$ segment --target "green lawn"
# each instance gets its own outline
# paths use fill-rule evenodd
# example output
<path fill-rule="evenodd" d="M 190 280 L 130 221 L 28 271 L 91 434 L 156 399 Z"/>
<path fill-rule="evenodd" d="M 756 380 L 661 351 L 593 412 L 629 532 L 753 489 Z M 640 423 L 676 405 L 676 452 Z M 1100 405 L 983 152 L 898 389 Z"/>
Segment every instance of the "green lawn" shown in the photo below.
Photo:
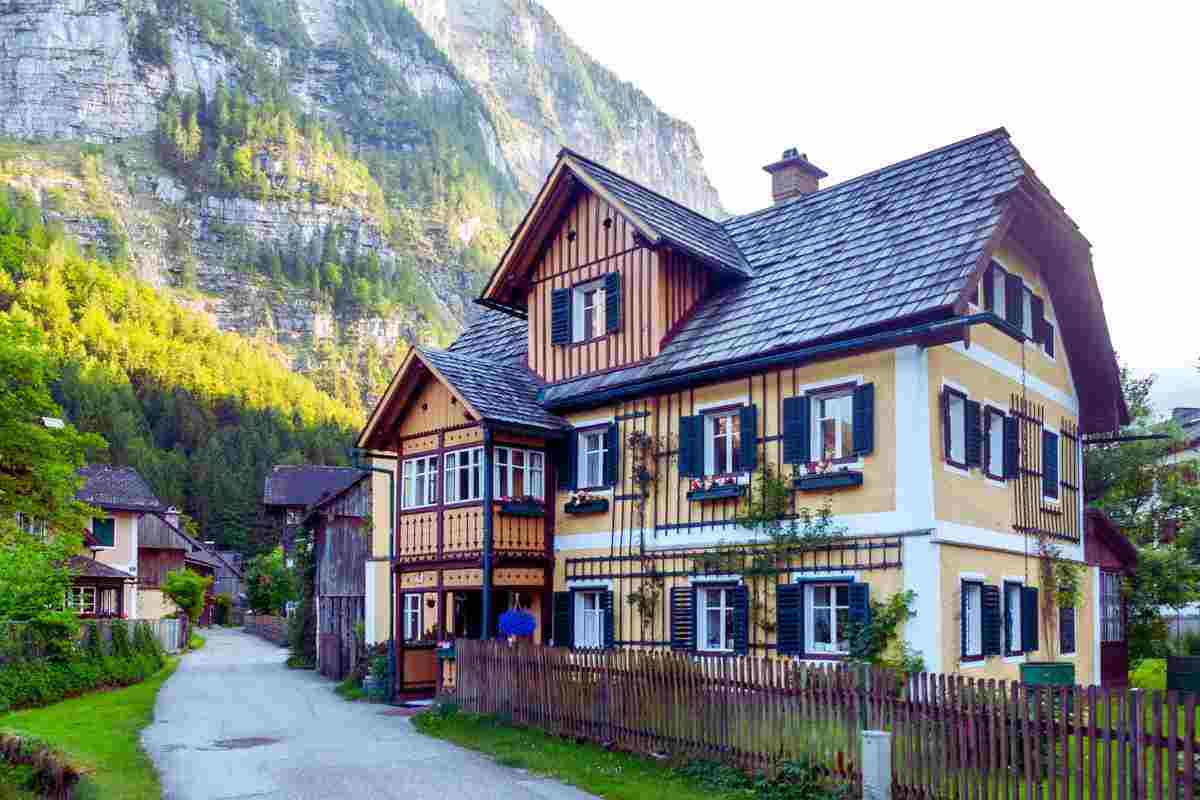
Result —
<path fill-rule="evenodd" d="M 74 796 L 83 800 L 159 800 L 161 792 L 158 776 L 148 756 L 141 750 L 140 731 L 152 721 L 154 701 L 159 689 L 176 667 L 178 660 L 173 658 L 163 669 L 142 683 L 118 690 L 97 692 L 42 708 L 0 715 L 0 729 L 33 736 L 51 745 L 89 772 Z M 4 782 L 0 776 L 0 800 L 23 798 L 21 794 L 5 795 Z"/>
<path fill-rule="evenodd" d="M 191 650 L 198 650 L 204 647 L 206 642 L 206 638 L 195 633 L 189 634 L 188 649 Z"/>

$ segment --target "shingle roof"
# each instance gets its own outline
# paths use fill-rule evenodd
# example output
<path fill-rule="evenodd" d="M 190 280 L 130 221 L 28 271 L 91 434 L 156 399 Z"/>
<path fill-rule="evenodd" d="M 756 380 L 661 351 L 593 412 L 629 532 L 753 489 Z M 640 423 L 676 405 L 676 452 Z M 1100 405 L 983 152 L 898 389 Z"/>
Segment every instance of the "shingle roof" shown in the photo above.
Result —
<path fill-rule="evenodd" d="M 416 352 L 441 374 L 484 419 L 549 429 L 558 429 L 569 427 L 565 420 L 547 412 L 537 401 L 539 383 L 534 375 L 522 363 L 505 363 L 467 356 L 462 353 L 417 347 Z"/>
<path fill-rule="evenodd" d="M 102 508 L 137 511 L 150 511 L 160 509 L 161 504 L 148 485 L 133 467 L 119 467 L 107 464 L 90 464 L 81 468 L 78 473 L 84 480 L 84 484 L 76 494 L 76 498 L 86 503 Z"/>
<path fill-rule="evenodd" d="M 705 300 L 654 360 L 643 365 L 545 387 L 544 402 L 559 402 L 613 386 L 748 358 L 765 352 L 792 348 L 953 306 L 1002 216 L 1001 197 L 1015 188 L 1025 169 L 1022 161 L 1003 128 L 968 139 L 785 203 L 721 223 L 752 267 L 750 277 Z"/>
<path fill-rule="evenodd" d="M 129 580 L 133 578 L 132 575 L 91 558 L 83 556 L 72 556 L 69 560 L 69 570 L 74 578 L 96 578 Z"/>
<path fill-rule="evenodd" d="M 484 308 L 479 316 L 447 350 L 479 359 L 492 360 L 505 360 L 524 359 L 527 349 L 527 321 L 496 310 Z"/>
<path fill-rule="evenodd" d="M 268 506 L 297 506 L 306 507 L 320 498 L 326 493 L 332 494 L 342 490 L 360 477 L 364 472 L 355 468 L 308 465 L 277 466 L 265 477 L 263 503 Z"/>
<path fill-rule="evenodd" d="M 568 149 L 563 149 L 575 165 L 588 177 L 610 193 L 631 212 L 656 230 L 672 244 L 708 262 L 713 266 L 741 275 L 751 275 L 752 270 L 722 224 L 620 175 L 593 161 Z"/>

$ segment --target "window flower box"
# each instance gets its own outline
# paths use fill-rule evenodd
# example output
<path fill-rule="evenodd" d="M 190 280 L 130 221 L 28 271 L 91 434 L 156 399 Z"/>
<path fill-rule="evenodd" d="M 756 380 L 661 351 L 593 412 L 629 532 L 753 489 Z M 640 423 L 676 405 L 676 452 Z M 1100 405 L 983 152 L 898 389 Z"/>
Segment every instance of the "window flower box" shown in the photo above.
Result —
<path fill-rule="evenodd" d="M 533 517 L 543 517 L 545 513 L 545 506 L 541 500 L 531 497 L 500 497 L 498 500 L 500 513 L 512 516 Z"/>
<path fill-rule="evenodd" d="M 455 661 L 455 645 L 453 641 L 442 641 L 437 643 L 436 653 L 436 657 L 441 660 L 450 661 Z"/>
<path fill-rule="evenodd" d="M 736 478 L 732 477 L 705 479 L 692 479 L 687 496 L 690 501 L 703 501 L 741 497 L 745 493 L 746 485 L 738 483 Z"/>
<path fill-rule="evenodd" d="M 571 500 L 564 507 L 564 512 L 568 514 L 586 514 L 607 512 L 609 508 L 609 501 L 605 498 L 594 498 L 584 501 Z"/>
<path fill-rule="evenodd" d="M 825 472 L 807 475 L 795 478 L 793 484 L 797 490 L 804 492 L 822 491 L 832 489 L 860 486 L 863 484 L 863 472 L 856 470 L 843 469 L 832 472 Z"/>

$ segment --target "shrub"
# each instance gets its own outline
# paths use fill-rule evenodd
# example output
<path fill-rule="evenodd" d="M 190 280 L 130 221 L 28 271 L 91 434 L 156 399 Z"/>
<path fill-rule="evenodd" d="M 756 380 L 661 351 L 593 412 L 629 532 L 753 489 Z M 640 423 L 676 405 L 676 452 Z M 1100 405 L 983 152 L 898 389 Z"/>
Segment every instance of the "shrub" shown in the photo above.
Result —
<path fill-rule="evenodd" d="M 214 622 L 219 625 L 229 625 L 233 603 L 231 596 L 227 593 L 223 593 L 215 596 L 214 603 Z"/>
<path fill-rule="evenodd" d="M 98 624 L 93 620 L 86 624 L 84 636 L 82 644 L 82 652 L 85 658 L 100 658 L 103 654 L 103 646 Z"/>
<path fill-rule="evenodd" d="M 110 654 L 116 657 L 123 658 L 132 655 L 133 650 L 128 623 L 124 620 L 112 620 L 111 627 L 111 637 Z"/>
<path fill-rule="evenodd" d="M 197 622 L 204 608 L 207 591 L 212 582 L 213 578 L 202 576 L 192 570 L 185 569 L 177 571 L 169 572 L 163 583 L 163 592 L 181 609 L 186 613 L 193 624 Z"/>
<path fill-rule="evenodd" d="M 1134 688 L 1150 690 L 1166 690 L 1166 659 L 1145 658 L 1137 662 L 1130 674 L 1130 683 Z"/>
<path fill-rule="evenodd" d="M 47 611 L 38 615 L 31 623 L 32 631 L 48 658 L 59 660 L 69 659 L 75 654 L 79 633 L 80 622 L 76 614 L 70 611 Z"/>
<path fill-rule="evenodd" d="M 138 683 L 156 672 L 163 666 L 164 660 L 159 654 L 136 653 L 125 657 L 105 656 L 98 658 L 80 658 L 67 661 L 51 661 L 23 662 L 10 665 L 0 672 L 0 711 L 46 705 L 93 690 L 126 686 Z"/>

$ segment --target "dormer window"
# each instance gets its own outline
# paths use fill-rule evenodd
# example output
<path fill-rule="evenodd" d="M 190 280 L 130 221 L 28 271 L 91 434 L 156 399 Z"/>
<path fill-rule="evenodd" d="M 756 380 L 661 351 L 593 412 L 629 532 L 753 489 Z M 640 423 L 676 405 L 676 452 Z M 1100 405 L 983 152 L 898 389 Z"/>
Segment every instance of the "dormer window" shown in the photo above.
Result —
<path fill-rule="evenodd" d="M 606 298 L 605 281 L 601 279 L 576 286 L 573 290 L 573 342 L 580 342 L 601 337 L 606 334 L 606 321 L 605 304 Z"/>

